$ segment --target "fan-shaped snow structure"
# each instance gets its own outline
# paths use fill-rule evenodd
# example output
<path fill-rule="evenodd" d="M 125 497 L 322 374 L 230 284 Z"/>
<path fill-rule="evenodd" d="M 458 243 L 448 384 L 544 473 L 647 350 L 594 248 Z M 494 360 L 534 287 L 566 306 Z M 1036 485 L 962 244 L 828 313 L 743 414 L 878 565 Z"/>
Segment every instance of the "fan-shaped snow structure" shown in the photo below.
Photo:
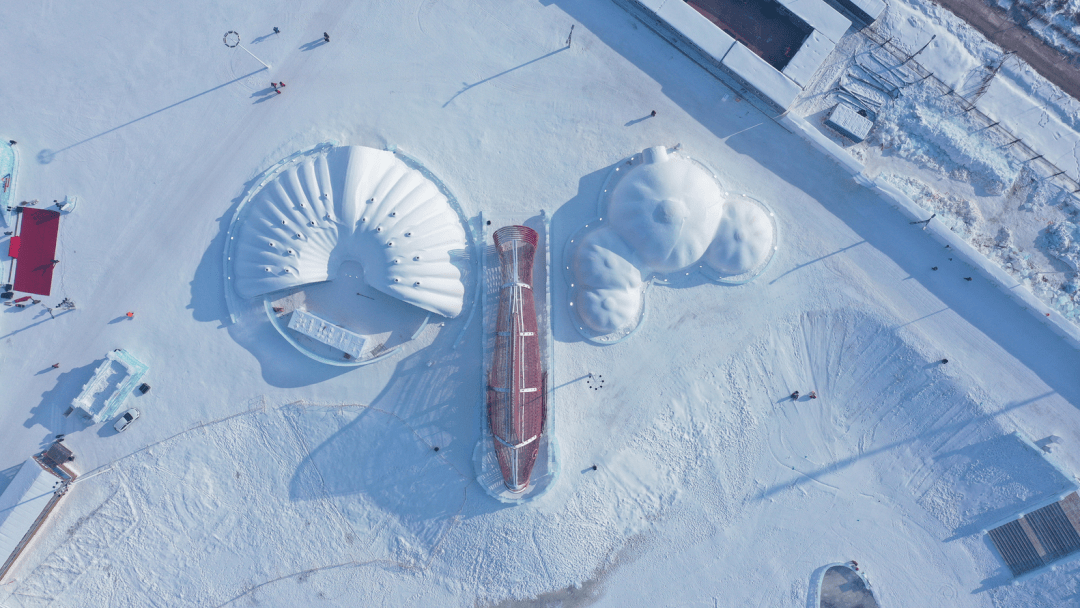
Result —
<path fill-rule="evenodd" d="M 351 260 L 361 262 L 367 285 L 403 301 L 447 317 L 456 317 L 463 308 L 464 286 L 453 260 L 469 247 L 460 218 L 437 187 L 419 172 L 410 168 L 392 152 L 357 146 L 333 147 L 287 167 L 260 188 L 248 202 L 233 236 L 229 273 L 233 287 L 241 297 L 250 298 L 293 287 L 333 279 L 341 263 Z"/>
<path fill-rule="evenodd" d="M 608 344 L 621 340 L 634 331 L 644 318 L 644 293 L 653 275 L 686 270 L 693 265 L 718 282 L 743 284 L 761 273 L 771 260 L 776 248 L 777 233 L 773 214 L 759 202 L 745 196 L 725 193 L 716 177 L 704 164 L 662 147 L 652 147 L 617 165 L 610 175 L 600 196 L 600 218 L 588 224 L 567 243 L 565 268 L 571 288 L 570 301 L 571 314 L 580 333 L 594 342 Z"/>

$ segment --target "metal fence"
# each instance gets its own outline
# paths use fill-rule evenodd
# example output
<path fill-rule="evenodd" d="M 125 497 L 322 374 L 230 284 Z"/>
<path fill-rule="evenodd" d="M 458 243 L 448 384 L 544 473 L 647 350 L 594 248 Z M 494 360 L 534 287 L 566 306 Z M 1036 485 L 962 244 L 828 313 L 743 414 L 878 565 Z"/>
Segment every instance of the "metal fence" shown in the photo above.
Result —
<path fill-rule="evenodd" d="M 913 84 L 922 83 L 935 87 L 940 94 L 954 103 L 957 111 L 965 114 L 971 119 L 983 126 L 972 131 L 972 135 L 990 139 L 991 143 L 1009 151 L 1020 163 L 1042 177 L 1049 179 L 1069 194 L 1069 202 L 1075 206 L 1080 206 L 1080 202 L 1074 195 L 1080 191 L 1080 181 L 1071 176 L 1025 142 L 1022 137 L 1014 133 L 998 121 L 986 115 L 976 106 L 976 102 L 988 88 L 999 70 L 1013 55 L 1008 51 L 994 67 L 984 68 L 986 74 L 980 84 L 965 91 L 959 91 L 943 81 L 917 61 L 917 55 L 928 46 L 929 42 L 920 49 L 913 53 L 898 46 L 892 39 L 883 36 L 871 26 L 859 30 L 859 34 L 888 54 L 898 64 L 892 68 L 901 67 L 916 75 Z"/>

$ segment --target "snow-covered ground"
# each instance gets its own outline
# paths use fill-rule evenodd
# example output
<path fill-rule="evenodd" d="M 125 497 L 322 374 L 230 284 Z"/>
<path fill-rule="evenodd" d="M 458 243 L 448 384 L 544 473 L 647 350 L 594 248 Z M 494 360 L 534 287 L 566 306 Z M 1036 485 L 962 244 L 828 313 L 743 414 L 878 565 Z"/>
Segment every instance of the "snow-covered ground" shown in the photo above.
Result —
<path fill-rule="evenodd" d="M 17 465 L 57 433 L 67 432 L 81 478 L 0 589 L 3 606 L 432 605 L 805 606 L 815 569 L 858 559 L 883 606 L 1059 606 L 1077 602 L 1074 582 L 1080 563 L 1067 562 L 1014 585 L 981 529 L 1072 488 L 1080 462 L 1080 355 L 1002 292 L 963 264 L 824 156 L 744 101 L 612 2 L 419 0 L 389 3 L 267 1 L 230 6 L 200 1 L 163 7 L 107 1 L 11 10 L 0 25 L 5 87 L 0 87 L 0 137 L 20 142 L 19 200 L 80 196 L 79 207 L 61 220 L 57 273 L 48 306 L 70 296 L 79 307 L 52 318 L 40 305 L 0 314 L 0 384 L 5 388 L 2 469 Z M 525 217 L 552 209 L 553 264 L 561 264 L 562 241 L 594 217 L 602 183 L 618 161 L 653 145 L 677 145 L 713 168 L 726 188 L 763 201 L 776 213 L 780 248 L 767 271 L 749 285 L 724 287 L 696 274 L 647 290 L 648 313 L 636 335 L 608 348 L 586 342 L 569 323 L 566 284 L 554 281 L 556 418 L 562 476 L 546 495 L 521 507 L 496 502 L 477 485 L 471 457 L 481 428 L 481 335 L 475 320 L 458 343 L 459 324 L 433 325 L 390 358 L 359 369 L 325 366 L 294 350 L 268 323 L 230 323 L 222 285 L 224 240 L 236 207 L 259 174 L 290 154 L 327 141 L 406 151 L 446 182 L 469 218 L 488 210 Z M 120 346 L 149 365 L 150 393 L 129 398 L 143 416 L 124 434 L 61 416 L 108 351 Z M 1012 432 L 1034 440 L 1059 435 L 1054 466 Z M 271 69 L 220 42 L 231 28 Z M 268 89 L 271 80 L 288 83 L 281 96 Z M 796 388 L 819 399 L 787 399 Z"/>
<path fill-rule="evenodd" d="M 1001 51 L 956 17 L 931 3 L 915 0 L 909 4 L 893 2 L 872 35 L 910 53 L 921 51 L 915 59 L 941 82 L 921 78 L 922 71 L 900 65 L 901 61 L 865 36 L 851 35 L 846 39 L 810 95 L 803 98 L 798 113 L 814 118 L 821 130 L 866 165 L 865 174 L 887 180 L 1015 278 L 1022 285 L 1074 323 L 1080 323 L 1079 234 L 1074 235 L 1080 216 L 1080 205 L 1071 186 L 1080 179 L 1080 102 L 1066 95 L 1013 56 L 1004 60 Z M 854 145 L 819 122 L 838 101 L 834 90 L 839 84 L 879 105 L 874 130 L 866 141 Z M 874 69 L 903 84 L 892 97 L 867 86 L 866 68 Z M 973 100 L 979 112 L 965 112 Z M 949 87 L 964 97 L 945 94 Z"/>
<path fill-rule="evenodd" d="M 1015 22 L 1063 53 L 1068 58 L 1073 61 L 1080 55 L 1080 23 L 1077 19 L 1080 5 L 1076 0 L 987 0 L 988 4 L 999 7 L 1007 11 Z"/>

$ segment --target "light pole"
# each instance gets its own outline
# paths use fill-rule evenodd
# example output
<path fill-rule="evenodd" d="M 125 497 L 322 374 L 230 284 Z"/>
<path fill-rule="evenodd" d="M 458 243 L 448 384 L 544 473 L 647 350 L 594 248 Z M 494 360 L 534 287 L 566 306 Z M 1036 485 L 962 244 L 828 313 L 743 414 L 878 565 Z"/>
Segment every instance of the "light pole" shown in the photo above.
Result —
<path fill-rule="evenodd" d="M 240 35 L 235 31 L 229 31 L 224 35 L 223 40 L 225 45 L 230 48 L 234 48 L 238 46 L 244 50 L 268 69 L 271 69 L 270 65 L 264 62 L 252 53 L 247 48 L 240 44 Z"/>

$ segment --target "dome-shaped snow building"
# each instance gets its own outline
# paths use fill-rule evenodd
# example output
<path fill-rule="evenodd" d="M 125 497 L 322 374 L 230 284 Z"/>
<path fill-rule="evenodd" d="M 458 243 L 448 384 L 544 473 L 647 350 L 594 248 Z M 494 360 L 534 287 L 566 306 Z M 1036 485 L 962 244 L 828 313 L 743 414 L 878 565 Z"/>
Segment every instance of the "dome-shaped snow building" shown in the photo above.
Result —
<path fill-rule="evenodd" d="M 323 145 L 279 163 L 243 200 L 230 227 L 225 266 L 227 296 L 249 301 L 261 300 L 274 326 L 294 346 L 315 359 L 335 365 L 360 365 L 381 357 L 413 337 L 427 322 L 431 313 L 449 318 L 458 317 L 465 305 L 472 245 L 464 218 L 442 187 L 393 152 L 357 146 Z"/>
<path fill-rule="evenodd" d="M 611 172 L 600 195 L 599 216 L 574 235 L 566 245 L 565 269 L 570 286 L 569 307 L 579 333 L 594 342 L 604 344 L 616 343 L 638 328 L 645 314 L 645 291 L 654 277 L 698 270 L 716 282 L 738 284 L 750 281 L 764 270 L 776 249 L 777 234 L 774 214 L 761 203 L 747 196 L 725 192 L 715 174 L 702 163 L 665 147 L 652 147 L 618 164 Z"/>

